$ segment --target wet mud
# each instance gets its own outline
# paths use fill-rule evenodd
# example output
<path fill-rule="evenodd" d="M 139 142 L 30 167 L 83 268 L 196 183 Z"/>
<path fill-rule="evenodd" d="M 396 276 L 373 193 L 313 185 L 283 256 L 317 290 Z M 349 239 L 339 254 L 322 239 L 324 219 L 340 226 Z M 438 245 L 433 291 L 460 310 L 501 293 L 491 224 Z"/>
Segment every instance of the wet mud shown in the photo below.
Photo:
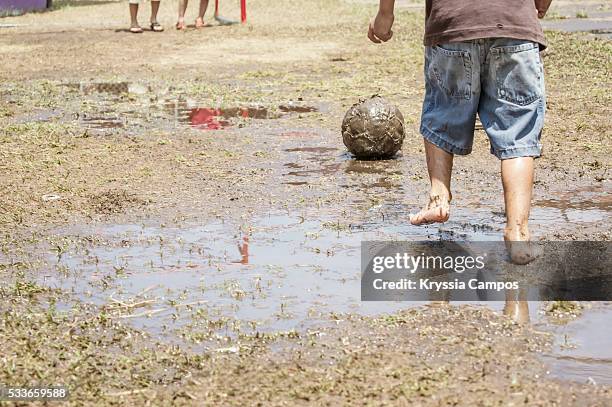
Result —
<path fill-rule="evenodd" d="M 314 8 L 291 9 L 251 27 L 228 27 L 214 47 L 190 47 L 190 34 L 167 32 L 163 43 L 145 34 L 119 58 L 115 48 L 119 32 L 99 28 L 96 42 L 104 67 L 80 50 L 91 48 L 91 13 L 69 8 L 45 22 L 66 26 L 65 32 L 48 32 L 45 24 L 3 29 L 0 47 L 13 72 L 0 71 L 0 276 L 0 341 L 5 349 L 0 381 L 26 381 L 39 374 L 42 382 L 68 381 L 83 404 L 338 405 L 479 405 L 610 405 L 611 357 L 608 351 L 610 304 L 528 304 L 529 323 L 520 326 L 504 316 L 502 303 L 473 303 L 436 307 L 421 303 L 368 303 L 360 301 L 359 253 L 363 240 L 424 240 L 501 241 L 505 219 L 498 166 L 479 127 L 472 156 L 455 160 L 451 217 L 447 224 L 412 227 L 407 216 L 426 203 L 428 182 L 418 124 L 422 92 L 421 63 L 422 58 L 420 5 L 398 10 L 396 41 L 376 52 L 364 43 L 355 17 L 367 22 L 372 10 L 355 2 L 317 2 Z M 607 74 L 600 69 L 610 44 L 578 34 L 548 33 L 554 50 L 546 58 L 550 106 L 543 141 L 547 149 L 539 164 L 530 223 L 534 240 L 610 240 L 610 150 L 608 120 Z M 405 113 L 403 148 L 388 161 L 355 160 L 343 144 L 340 126 L 345 111 L 360 97 L 380 92 Z M 100 13 L 125 15 L 124 4 L 100 4 Z M 267 0 L 253 5 L 262 19 L 278 7 Z M 244 40 L 253 46 L 247 63 L 240 59 Z M 313 42 L 314 29 L 332 42 Z M 52 64 L 40 65 L 41 45 Z M 333 16 L 320 15 L 322 7 L 334 8 Z M 280 33 L 271 50 L 270 33 Z M 254 69 L 252 58 L 262 58 Z"/>

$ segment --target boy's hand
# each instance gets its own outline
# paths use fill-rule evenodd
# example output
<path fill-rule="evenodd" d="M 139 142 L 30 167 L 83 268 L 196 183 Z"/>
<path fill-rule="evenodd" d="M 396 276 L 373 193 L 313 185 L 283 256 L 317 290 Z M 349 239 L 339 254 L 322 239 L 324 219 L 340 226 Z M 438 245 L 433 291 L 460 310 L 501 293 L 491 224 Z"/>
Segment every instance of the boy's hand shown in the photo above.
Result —
<path fill-rule="evenodd" d="M 538 18 L 542 19 L 543 18 L 544 18 L 552 2 L 552 0 L 535 0 L 536 10 L 537 8 L 538 14 Z"/>
<path fill-rule="evenodd" d="M 371 21 L 369 26 L 368 37 L 372 42 L 377 43 L 386 42 L 391 39 L 393 35 L 393 31 L 391 30 L 394 20 L 394 13 L 382 13 L 379 11 L 376 17 Z"/>

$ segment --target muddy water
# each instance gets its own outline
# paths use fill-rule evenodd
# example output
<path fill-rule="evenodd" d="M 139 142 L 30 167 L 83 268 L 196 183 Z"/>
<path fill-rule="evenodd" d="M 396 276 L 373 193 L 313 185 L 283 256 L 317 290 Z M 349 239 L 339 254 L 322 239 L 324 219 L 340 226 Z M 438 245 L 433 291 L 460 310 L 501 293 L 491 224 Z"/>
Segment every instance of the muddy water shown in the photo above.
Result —
<path fill-rule="evenodd" d="M 121 303 L 147 303 L 137 309 L 116 313 L 116 308 L 109 308 L 112 317 L 127 317 L 135 326 L 174 339 L 201 314 L 210 319 L 242 322 L 240 330 L 228 322 L 219 327 L 220 334 L 231 337 L 246 333 L 300 330 L 329 322 L 330 313 L 382 314 L 421 304 L 417 303 L 365 303 L 360 301 L 360 243 L 365 240 L 501 240 L 504 213 L 486 203 L 454 207 L 452 220 L 445 225 L 417 228 L 407 225 L 406 215 L 420 203 L 405 200 L 407 172 L 404 157 L 378 162 L 355 161 L 342 149 L 323 143 L 321 135 L 334 137 L 321 129 L 287 129 L 280 123 L 272 141 L 283 157 L 272 169 L 282 184 L 298 193 L 327 184 L 352 192 L 350 200 L 337 204 L 330 210 L 275 211 L 245 220 L 231 219 L 203 224 L 182 224 L 170 227 L 153 222 L 142 224 L 99 224 L 77 225 L 56 231 L 58 235 L 81 238 L 60 255 L 53 254 L 47 259 L 54 267 L 40 277 L 45 283 L 74 293 L 85 301 L 108 307 Z M 565 379 L 584 381 L 590 377 L 596 382 L 608 382 L 612 376 L 612 360 L 599 338 L 610 337 L 604 322 L 612 317 L 612 307 L 588 311 L 580 318 L 564 327 L 554 327 L 557 345 L 546 359 L 552 374 Z M 610 209 L 609 188 L 602 185 L 535 200 L 531 218 L 535 232 L 544 234 L 561 227 L 575 230 L 607 220 Z M 291 104 L 272 109 L 253 107 L 219 108 L 178 100 L 152 107 L 144 114 L 149 126 L 171 122 L 198 130 L 220 130 L 244 119 L 275 119 L 280 114 L 299 114 L 312 112 L 307 107 L 293 108 Z M 134 128 L 143 112 L 119 114 L 101 109 L 100 114 L 83 115 L 80 119 L 85 126 L 95 129 Z M 553 329 L 539 313 L 539 304 L 531 304 L 532 321 L 545 329 Z M 380 190 L 391 194 L 379 203 L 368 201 Z M 349 221 L 340 213 L 343 209 L 362 214 Z M 501 311 L 504 304 L 482 304 Z M 566 335 L 575 348 L 564 346 Z"/>
<path fill-rule="evenodd" d="M 212 319 L 240 321 L 243 327 L 238 330 L 224 325 L 221 334 L 230 337 L 258 332 L 299 331 L 329 322 L 329 314 L 355 313 L 373 315 L 392 312 L 424 303 L 368 303 L 360 301 L 360 243 L 365 240 L 425 239 L 458 238 L 472 240 L 498 240 L 501 232 L 494 228 L 474 227 L 474 218 L 487 219 L 485 210 L 456 210 L 455 220 L 442 227 L 412 228 L 400 221 L 407 210 L 405 206 L 388 204 L 373 209 L 364 221 L 347 226 L 336 218 L 310 213 L 276 212 L 244 221 L 219 221 L 204 225 L 186 224 L 170 227 L 151 224 L 104 224 L 74 227 L 61 231 L 64 235 L 89 237 L 60 256 L 54 255 L 49 259 L 61 273 L 49 273 L 44 276 L 45 283 L 71 291 L 86 301 L 106 306 L 117 300 L 128 303 L 146 300 L 151 302 L 133 313 L 142 316 L 130 319 L 135 326 L 163 336 L 176 337 L 182 329 L 191 330 L 194 315 L 205 315 Z M 552 352 L 544 356 L 552 375 L 564 379 L 612 384 L 612 356 L 609 352 L 610 325 L 606 323 L 612 316 L 612 306 L 584 312 L 581 318 L 564 326 L 552 326 L 541 313 L 542 304 L 530 303 L 531 320 L 541 329 L 552 330 L 556 339 Z M 481 304 L 501 311 L 503 303 Z M 565 346 L 569 342 L 576 347 Z"/>
<path fill-rule="evenodd" d="M 612 317 L 612 304 L 595 306 L 579 318 L 565 325 L 553 328 L 555 336 L 554 346 L 551 353 L 544 356 L 544 360 L 548 363 L 551 375 L 562 379 L 599 384 L 612 384 L 612 325 L 610 321 Z"/>
<path fill-rule="evenodd" d="M 249 321 L 259 321 L 263 330 L 284 330 L 298 327 L 307 320 L 315 324 L 319 313 L 360 311 L 366 313 L 377 313 L 401 308 L 402 304 L 395 305 L 359 303 L 359 249 L 362 238 L 379 239 L 397 238 L 399 229 L 391 227 L 384 232 L 372 230 L 367 226 L 358 230 L 340 230 L 334 221 L 311 220 L 307 215 L 277 213 L 242 224 L 218 222 L 206 225 L 183 225 L 179 228 L 133 225 L 103 225 L 92 228 L 80 228 L 64 231 L 82 236 L 93 236 L 107 243 L 76 246 L 60 258 L 53 259 L 59 268 L 78 271 L 84 278 L 69 274 L 66 278 L 50 275 L 46 282 L 74 291 L 83 297 L 98 304 L 108 303 L 112 291 L 117 293 L 116 298 L 129 298 L 152 286 L 159 286 L 148 293 L 159 298 L 161 304 L 170 299 L 181 296 L 183 302 L 206 301 L 208 312 Z M 145 326 L 155 326 L 163 323 L 165 316 L 161 315 L 155 319 L 139 321 Z M 112 281 L 108 286 L 105 282 L 110 277 Z M 122 271 L 117 278 L 117 269 Z"/>

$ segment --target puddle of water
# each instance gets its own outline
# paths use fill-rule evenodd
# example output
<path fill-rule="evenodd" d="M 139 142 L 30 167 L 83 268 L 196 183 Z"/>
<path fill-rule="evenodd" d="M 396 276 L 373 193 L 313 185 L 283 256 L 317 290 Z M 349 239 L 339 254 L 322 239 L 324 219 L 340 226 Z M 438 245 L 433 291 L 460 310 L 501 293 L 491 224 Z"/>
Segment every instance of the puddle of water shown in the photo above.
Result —
<path fill-rule="evenodd" d="M 279 215 L 256 219 L 243 225 L 219 222 L 203 226 L 192 225 L 174 228 L 164 228 L 134 225 L 103 225 L 64 231 L 70 235 L 95 236 L 99 244 L 93 240 L 83 246 L 76 246 L 59 258 L 52 256 L 48 258 L 61 270 L 71 270 L 76 274 L 51 272 L 44 275 L 45 284 L 62 288 L 98 305 L 107 304 L 112 293 L 117 298 L 130 298 L 151 286 L 160 287 L 149 292 L 159 298 L 159 306 L 171 308 L 164 303 L 174 296 L 180 296 L 182 302 L 207 301 L 205 307 L 210 315 L 222 315 L 246 321 L 258 320 L 260 330 L 286 330 L 322 321 L 316 316 L 333 312 L 358 312 L 368 314 L 391 312 L 414 305 L 403 303 L 361 303 L 360 298 L 360 249 L 362 240 L 425 239 L 439 238 L 442 232 L 434 228 L 410 228 L 407 223 L 398 221 L 406 212 L 406 207 L 390 205 L 372 209 L 363 222 L 352 225 L 344 224 L 342 219 L 312 220 L 307 216 Z M 463 229 L 467 236 L 491 241 L 495 232 L 466 230 L 461 224 L 446 225 L 447 231 L 460 236 Z M 141 318 L 134 321 L 139 326 L 155 330 L 168 321 L 172 310 L 149 319 Z"/>
<path fill-rule="evenodd" d="M 311 147 L 305 146 L 307 147 L 298 147 L 286 149 L 283 151 L 290 152 L 301 152 L 319 154 L 323 154 L 331 152 L 334 152 L 338 150 L 337 148 L 325 147 Z"/>
<path fill-rule="evenodd" d="M 280 137 L 287 138 L 313 138 L 318 137 L 319 133 L 312 131 L 288 131 L 286 132 L 282 132 L 280 133 Z"/>
<path fill-rule="evenodd" d="M 504 216 L 487 208 L 456 208 L 451 222 L 418 228 L 409 226 L 405 218 L 410 209 L 406 204 L 391 202 L 372 207 L 365 211 L 361 219 L 348 224 L 345 219 L 318 213 L 312 215 L 281 213 L 239 222 L 216 222 L 206 225 L 183 225 L 175 227 L 160 227 L 149 225 L 96 225 L 62 230 L 61 234 L 96 237 L 84 244 L 73 247 L 60 257 L 52 256 L 48 258 L 58 269 L 70 271 L 63 274 L 53 270 L 40 277 L 45 283 L 74 293 L 86 301 L 101 305 L 108 304 L 112 299 L 127 300 L 145 291 L 157 302 L 150 308 L 163 310 L 148 318 L 144 316 L 129 320 L 137 327 L 154 333 L 172 336 L 190 323 L 190 317 L 201 312 L 211 318 L 228 318 L 238 320 L 258 332 L 301 330 L 326 322 L 328 314 L 349 312 L 367 315 L 376 315 L 422 305 L 422 302 L 360 302 L 360 245 L 365 240 L 476 240 L 491 241 L 501 239 Z M 555 347 L 551 354 L 544 356 L 553 376 L 585 382 L 590 376 L 596 383 L 612 383 L 612 357 L 609 350 L 611 308 L 598 312 L 585 312 L 582 317 L 557 330 Z M 530 303 L 531 320 L 542 325 L 538 303 Z M 170 303 L 197 304 L 193 311 L 177 311 Z M 578 346 L 570 349 L 564 346 L 565 335 Z M 504 304 L 486 302 L 486 306 L 500 311 Z M 302 180 L 286 182 L 291 185 L 306 185 Z M 291 163 L 286 167 L 302 169 L 301 164 Z"/>
<path fill-rule="evenodd" d="M 544 356 L 543 358 L 550 368 L 550 374 L 560 379 L 611 385 L 612 381 L 612 325 L 610 321 L 612 317 L 612 309 L 608 306 L 587 311 L 579 318 L 555 329 L 555 341 L 551 353 Z"/>
<path fill-rule="evenodd" d="M 560 220 L 571 223 L 578 224 L 595 223 L 608 219 L 609 213 L 612 209 L 612 199 L 610 196 L 610 188 L 606 185 L 598 185 L 596 186 L 583 188 L 568 192 L 562 193 L 554 194 L 554 198 L 534 201 L 533 218 L 538 220 L 544 224 L 556 223 Z"/>
<path fill-rule="evenodd" d="M 54 119 L 60 118 L 64 115 L 61 111 L 53 109 L 49 110 L 44 109 L 40 109 L 23 115 L 18 116 L 14 118 L 16 123 L 42 122 L 48 122 Z"/>
<path fill-rule="evenodd" d="M 301 146 L 283 150 L 290 153 L 297 154 L 296 162 L 291 162 L 283 164 L 284 168 L 295 169 L 283 174 L 283 176 L 305 177 L 316 176 L 316 177 L 333 175 L 341 169 L 343 162 L 337 160 L 336 157 L 337 148 L 316 146 Z M 293 183 L 290 185 L 302 185 Z"/>

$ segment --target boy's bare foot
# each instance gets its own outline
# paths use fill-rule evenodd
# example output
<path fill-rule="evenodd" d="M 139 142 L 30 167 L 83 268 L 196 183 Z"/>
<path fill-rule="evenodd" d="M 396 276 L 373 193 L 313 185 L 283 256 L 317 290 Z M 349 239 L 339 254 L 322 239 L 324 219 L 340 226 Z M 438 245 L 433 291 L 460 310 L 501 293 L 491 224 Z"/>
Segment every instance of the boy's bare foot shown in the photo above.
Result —
<path fill-rule="evenodd" d="M 541 255 L 541 248 L 538 246 L 530 242 L 530 235 L 527 227 L 520 227 L 507 227 L 504 234 L 505 244 L 512 263 L 519 265 L 525 265 L 533 261 Z"/>
<path fill-rule="evenodd" d="M 203 28 L 205 25 L 203 19 L 203 18 L 198 17 L 195 22 L 195 27 L 198 29 Z"/>
<path fill-rule="evenodd" d="M 186 24 L 185 26 L 184 20 L 180 19 L 179 20 L 176 24 L 176 29 L 178 30 L 182 30 L 186 29 Z"/>
<path fill-rule="evenodd" d="M 434 223 L 444 223 L 449 219 L 450 213 L 450 204 L 451 198 L 444 195 L 431 195 L 429 202 L 418 214 L 409 214 L 410 223 L 414 225 L 424 225 Z"/>

